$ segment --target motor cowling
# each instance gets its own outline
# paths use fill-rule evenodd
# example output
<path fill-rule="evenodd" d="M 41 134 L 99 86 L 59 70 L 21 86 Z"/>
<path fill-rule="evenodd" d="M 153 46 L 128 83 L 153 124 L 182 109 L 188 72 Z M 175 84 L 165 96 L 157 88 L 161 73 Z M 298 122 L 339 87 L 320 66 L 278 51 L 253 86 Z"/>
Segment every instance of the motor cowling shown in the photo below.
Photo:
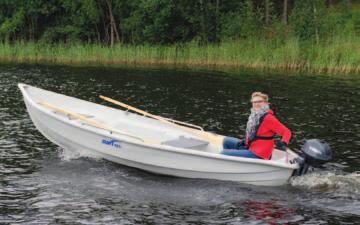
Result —
<path fill-rule="evenodd" d="M 304 175 L 308 170 L 309 166 L 315 167 L 319 167 L 325 163 L 331 160 L 331 149 L 329 145 L 325 142 L 318 139 L 309 139 L 311 140 L 307 140 L 301 148 L 301 152 L 300 157 L 297 161 L 301 167 L 296 171 L 296 175 Z"/>

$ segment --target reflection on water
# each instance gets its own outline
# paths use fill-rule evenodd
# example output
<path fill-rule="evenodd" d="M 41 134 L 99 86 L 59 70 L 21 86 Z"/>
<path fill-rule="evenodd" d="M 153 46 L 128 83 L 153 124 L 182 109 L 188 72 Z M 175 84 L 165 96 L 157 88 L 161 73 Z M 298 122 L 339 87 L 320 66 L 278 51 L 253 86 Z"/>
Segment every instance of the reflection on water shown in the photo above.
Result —
<path fill-rule="evenodd" d="M 275 201 L 259 201 L 249 200 L 244 202 L 245 207 L 244 212 L 245 210 L 244 216 L 251 218 L 252 220 L 263 221 L 269 224 L 283 224 L 287 222 L 288 222 L 288 217 L 293 214 L 295 210 L 291 208 L 287 208 L 283 206 L 282 206 Z"/>
<path fill-rule="evenodd" d="M 35 224 L 306 224 L 357 224 L 360 219 L 360 177 L 357 172 L 360 168 L 360 117 L 358 111 L 360 104 L 359 78 L 349 76 L 337 78 L 316 76 L 267 75 L 245 74 L 238 76 L 226 74 L 209 74 L 205 72 L 191 72 L 164 70 L 144 70 L 8 65 L 2 65 L 0 72 L 0 191 L 0 223 Z M 108 104 L 97 97 L 102 94 L 156 114 L 200 125 L 207 130 L 223 134 L 242 137 L 249 111 L 249 94 L 256 90 L 267 92 L 271 95 L 272 107 L 277 115 L 293 132 L 293 138 L 290 146 L 297 151 L 306 138 L 318 138 L 327 140 L 333 149 L 333 161 L 322 170 L 317 170 L 305 176 L 291 179 L 288 185 L 280 187 L 259 187 L 231 182 L 175 178 L 155 175 L 95 158 L 84 152 L 76 153 L 61 149 L 48 141 L 36 130 L 26 112 L 21 95 L 16 86 L 18 81 L 102 104 Z"/>

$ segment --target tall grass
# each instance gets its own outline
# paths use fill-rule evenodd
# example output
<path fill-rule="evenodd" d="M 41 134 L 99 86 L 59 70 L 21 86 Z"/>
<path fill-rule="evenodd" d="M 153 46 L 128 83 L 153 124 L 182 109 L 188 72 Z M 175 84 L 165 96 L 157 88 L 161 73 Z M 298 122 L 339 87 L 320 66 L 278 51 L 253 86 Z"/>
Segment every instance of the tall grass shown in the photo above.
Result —
<path fill-rule="evenodd" d="M 202 46 L 192 43 L 181 45 L 160 46 L 142 45 L 125 45 L 117 44 L 111 48 L 93 44 L 53 44 L 16 42 L 12 44 L 6 43 L 0 43 L 0 61 L 6 62 L 35 63 L 70 64 L 120 65 L 139 65 L 143 66 L 156 65 L 168 65 L 181 67 L 220 69 L 233 68 L 249 68 L 261 70 L 304 71 L 319 73 L 337 73 L 341 74 L 360 73 L 360 37 L 338 37 L 323 41 L 319 44 L 305 43 L 293 38 L 282 41 L 277 40 L 273 41 L 254 39 L 231 41 L 225 41 L 219 44 L 213 44 Z"/>

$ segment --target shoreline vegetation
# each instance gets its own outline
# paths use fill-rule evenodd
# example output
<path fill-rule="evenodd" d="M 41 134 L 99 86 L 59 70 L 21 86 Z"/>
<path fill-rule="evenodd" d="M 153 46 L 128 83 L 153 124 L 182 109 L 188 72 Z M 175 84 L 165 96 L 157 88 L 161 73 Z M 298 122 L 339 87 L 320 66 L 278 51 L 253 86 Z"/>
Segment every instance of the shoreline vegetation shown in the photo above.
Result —
<path fill-rule="evenodd" d="M 225 70 L 250 69 L 258 71 L 271 71 L 301 73 L 305 72 L 317 74 L 360 74 L 360 38 L 353 37 L 351 38 L 341 38 L 324 41 L 318 44 L 312 43 L 304 43 L 295 39 L 289 39 L 280 43 L 276 42 L 272 43 L 267 40 L 246 40 L 228 41 L 217 44 L 200 45 L 193 43 L 178 45 L 132 45 L 116 44 L 112 47 L 95 44 L 53 44 L 29 42 L 0 43 L 0 61 L 7 63 L 29 63 L 65 65 L 131 66 L 152 67 L 170 66 L 176 68 L 204 69 Z"/>
<path fill-rule="evenodd" d="M 52 1 L 40 0 L 34 1 L 20 0 L 16 1 L 0 0 L 0 62 L 81 65 L 92 65 L 176 68 L 197 70 L 198 69 L 225 71 L 250 69 L 261 72 L 265 71 L 322 74 L 360 74 L 360 2 L 351 0 L 229 0 L 225 1 L 213 0 L 201 0 L 197 1 L 179 0 L 85 0 L 81 1 L 61 0 Z"/>

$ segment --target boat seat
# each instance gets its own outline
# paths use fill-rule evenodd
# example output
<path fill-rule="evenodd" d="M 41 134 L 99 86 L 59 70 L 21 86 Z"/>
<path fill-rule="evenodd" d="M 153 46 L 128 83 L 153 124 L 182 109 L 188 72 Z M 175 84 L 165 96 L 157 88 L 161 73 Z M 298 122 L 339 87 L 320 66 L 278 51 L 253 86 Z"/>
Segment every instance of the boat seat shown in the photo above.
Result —
<path fill-rule="evenodd" d="M 180 136 L 176 139 L 175 139 L 163 142 L 161 144 L 175 147 L 182 148 L 194 149 L 204 147 L 208 145 L 209 143 L 209 142 L 193 138 L 189 138 L 182 136 Z"/>

